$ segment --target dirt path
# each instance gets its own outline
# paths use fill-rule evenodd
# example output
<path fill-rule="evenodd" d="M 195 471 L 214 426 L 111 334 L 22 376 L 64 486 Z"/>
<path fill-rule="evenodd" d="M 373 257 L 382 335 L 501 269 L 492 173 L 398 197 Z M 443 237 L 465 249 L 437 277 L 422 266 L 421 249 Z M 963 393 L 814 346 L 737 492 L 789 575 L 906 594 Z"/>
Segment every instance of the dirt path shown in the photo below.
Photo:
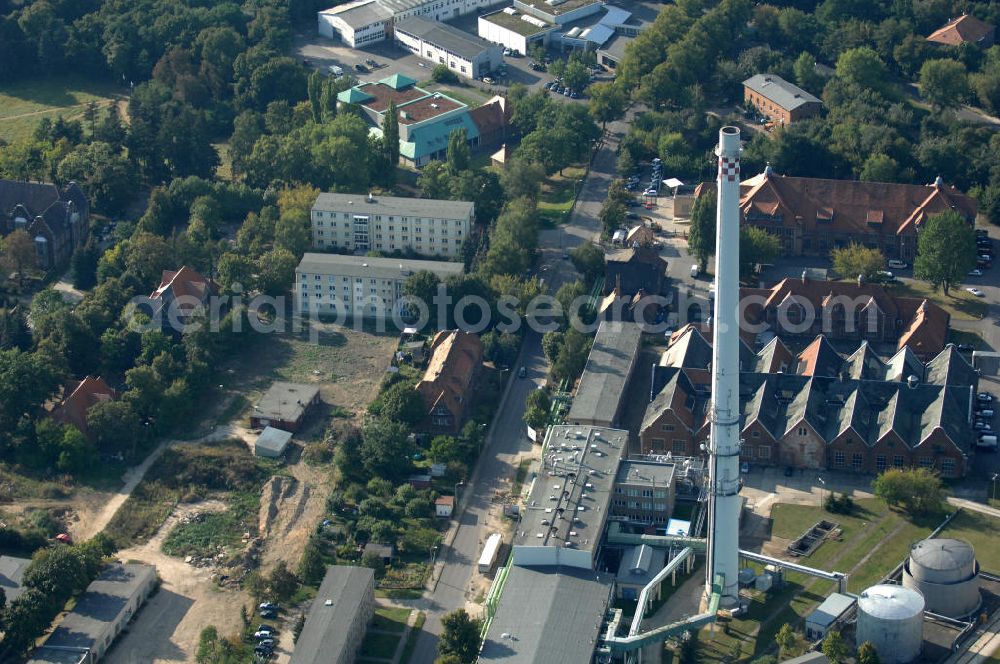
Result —
<path fill-rule="evenodd" d="M 239 606 L 252 604 L 249 596 L 243 591 L 219 588 L 211 581 L 212 571 L 207 568 L 196 568 L 161 552 L 160 548 L 168 533 L 184 515 L 196 511 L 224 510 L 227 505 L 218 501 L 204 501 L 199 503 L 179 505 L 155 535 L 146 544 L 119 552 L 119 559 L 139 561 L 155 565 L 162 582 L 161 588 L 138 614 L 128 633 L 121 638 L 104 660 L 109 664 L 169 663 L 193 661 L 199 634 L 204 627 L 213 624 L 224 637 L 241 630 Z"/>
<path fill-rule="evenodd" d="M 83 109 L 90 103 L 85 101 L 85 103 L 42 109 L 14 115 L 0 117 L 0 122 L 9 120 L 13 120 L 41 115 L 56 112 L 68 111 L 74 109 Z M 105 99 L 97 102 L 97 108 L 103 108 L 113 103 L 117 103 L 117 99 Z"/>

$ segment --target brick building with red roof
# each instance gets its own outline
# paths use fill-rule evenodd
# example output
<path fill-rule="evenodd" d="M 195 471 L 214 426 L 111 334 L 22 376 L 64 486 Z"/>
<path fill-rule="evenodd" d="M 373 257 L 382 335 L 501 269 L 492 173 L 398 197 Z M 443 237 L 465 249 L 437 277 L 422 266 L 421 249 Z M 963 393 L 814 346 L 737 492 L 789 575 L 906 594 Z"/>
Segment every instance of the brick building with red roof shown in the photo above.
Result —
<path fill-rule="evenodd" d="M 431 344 L 431 357 L 424 375 L 415 388 L 424 400 L 427 414 L 419 429 L 434 434 L 457 434 L 467 418 L 476 379 L 482 366 L 483 346 L 477 335 L 459 330 L 438 331 Z"/>
<path fill-rule="evenodd" d="M 119 396 L 117 391 L 112 388 L 100 377 L 88 376 L 80 381 L 71 381 L 65 386 L 63 399 L 52 411 L 51 416 L 58 421 L 75 427 L 87 437 L 91 438 L 87 423 L 87 414 L 92 407 L 98 403 L 105 401 L 116 400 Z"/>
<path fill-rule="evenodd" d="M 947 46 L 956 46 L 966 43 L 975 44 L 986 50 L 995 43 L 995 27 L 984 22 L 971 15 L 964 14 L 956 18 L 949 19 L 946 24 L 927 37 L 927 41 Z"/>

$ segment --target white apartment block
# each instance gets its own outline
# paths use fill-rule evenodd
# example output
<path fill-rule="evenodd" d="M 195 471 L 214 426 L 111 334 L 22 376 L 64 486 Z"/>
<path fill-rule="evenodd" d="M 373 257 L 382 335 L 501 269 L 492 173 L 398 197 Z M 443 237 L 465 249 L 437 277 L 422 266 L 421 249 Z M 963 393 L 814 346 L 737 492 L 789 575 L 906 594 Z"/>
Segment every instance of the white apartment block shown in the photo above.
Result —
<path fill-rule="evenodd" d="M 420 16 L 435 21 L 443 21 L 473 12 L 478 12 L 497 3 L 498 0 L 358 0 L 347 4 L 334 7 L 318 12 L 319 33 L 324 36 L 340 40 L 352 47 L 359 47 L 385 39 L 392 29 L 392 22 L 416 16 Z"/>
<path fill-rule="evenodd" d="M 460 256 L 462 245 L 469 233 L 474 216 L 474 204 L 470 202 L 353 194 L 321 193 L 315 202 L 311 212 L 312 246 L 318 250 L 344 249 L 357 252 L 378 251 L 382 252 L 411 251 L 421 255 L 450 258 Z"/>
<path fill-rule="evenodd" d="M 405 301 L 401 300 L 404 285 L 410 276 L 420 271 L 430 271 L 442 279 L 463 273 L 463 263 L 314 253 L 305 253 L 297 269 L 294 290 L 296 311 L 303 314 L 338 315 L 348 318 L 388 318 L 403 311 Z M 429 309 L 433 303 L 427 303 Z"/>

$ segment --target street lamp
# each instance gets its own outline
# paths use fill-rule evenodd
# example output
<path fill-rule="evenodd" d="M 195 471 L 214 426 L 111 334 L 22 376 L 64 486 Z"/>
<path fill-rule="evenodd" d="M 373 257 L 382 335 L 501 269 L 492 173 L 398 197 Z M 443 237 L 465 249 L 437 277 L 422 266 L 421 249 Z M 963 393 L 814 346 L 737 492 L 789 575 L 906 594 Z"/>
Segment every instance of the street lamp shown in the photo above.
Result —
<path fill-rule="evenodd" d="M 432 568 L 436 561 L 436 554 L 438 549 L 438 545 L 434 543 L 429 549 L 430 559 L 430 563 Z"/>
<path fill-rule="evenodd" d="M 820 484 L 820 505 L 822 508 L 823 504 L 823 487 L 825 487 L 825 482 L 823 478 L 817 475 L 817 479 Z"/>
<path fill-rule="evenodd" d="M 461 480 L 454 485 L 455 506 L 456 510 L 458 505 L 459 500 L 459 496 L 458 491 L 460 487 L 464 487 L 464 480 Z"/>
<path fill-rule="evenodd" d="M 1000 473 L 994 473 L 991 478 L 992 488 L 992 500 L 996 501 L 996 484 L 998 479 L 1000 479 Z"/>

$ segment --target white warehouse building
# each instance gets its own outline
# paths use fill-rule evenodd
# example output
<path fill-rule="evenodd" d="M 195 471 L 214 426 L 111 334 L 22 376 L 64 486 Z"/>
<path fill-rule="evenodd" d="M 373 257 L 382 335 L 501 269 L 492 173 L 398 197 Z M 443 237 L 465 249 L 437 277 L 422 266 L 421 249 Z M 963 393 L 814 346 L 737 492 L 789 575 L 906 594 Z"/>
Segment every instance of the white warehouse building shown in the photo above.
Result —
<path fill-rule="evenodd" d="M 463 273 L 463 263 L 314 253 L 306 253 L 297 267 L 294 290 L 296 311 L 304 314 L 337 315 L 346 318 L 389 318 L 404 311 L 405 301 L 401 299 L 404 285 L 411 275 L 421 271 L 430 271 L 442 279 Z"/>
<path fill-rule="evenodd" d="M 404 48 L 435 65 L 443 64 L 459 76 L 476 79 L 483 77 L 504 62 L 502 48 L 478 37 L 473 36 L 449 25 L 430 20 L 419 16 L 415 16 L 396 22 L 394 28 L 394 38 Z"/>
<path fill-rule="evenodd" d="M 322 36 L 339 40 L 355 48 L 383 40 L 392 33 L 393 23 L 415 16 L 419 16 L 435 21 L 443 21 L 474 12 L 479 12 L 494 4 L 498 0 L 358 0 L 345 4 L 318 12 L 318 29 Z"/>
<path fill-rule="evenodd" d="M 462 244 L 468 236 L 474 217 L 474 206 L 473 202 L 337 193 L 320 193 L 311 209 L 312 247 L 320 250 L 343 249 L 360 252 L 376 251 L 387 252 L 413 252 L 421 255 L 451 258 L 461 255 Z"/>

